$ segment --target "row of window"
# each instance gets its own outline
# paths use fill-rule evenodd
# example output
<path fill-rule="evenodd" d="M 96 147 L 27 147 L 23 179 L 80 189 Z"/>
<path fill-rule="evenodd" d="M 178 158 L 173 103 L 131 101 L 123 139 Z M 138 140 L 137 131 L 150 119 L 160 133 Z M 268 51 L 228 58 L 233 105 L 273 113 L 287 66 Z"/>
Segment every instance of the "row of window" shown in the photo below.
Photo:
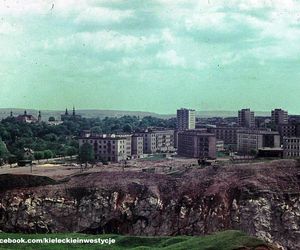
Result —
<path fill-rule="evenodd" d="M 288 143 L 298 143 L 299 145 L 300 141 L 299 139 L 288 139 L 283 142 Z"/>
<path fill-rule="evenodd" d="M 98 153 L 99 154 L 115 154 L 115 151 L 107 152 L 109 151 L 103 150 L 104 151 L 99 150 Z M 119 151 L 119 153 L 126 153 L 124 152 L 126 151 L 123 150 Z"/>
<path fill-rule="evenodd" d="M 90 143 L 94 143 L 103 144 L 110 143 L 115 144 L 116 142 L 116 140 L 83 140 L 83 143 L 89 142 Z M 120 144 L 125 144 L 125 141 L 123 140 L 119 140 Z"/>
<path fill-rule="evenodd" d="M 286 149 L 298 149 L 299 151 L 300 147 L 299 145 L 289 145 L 284 147 Z"/>
<path fill-rule="evenodd" d="M 289 156 L 296 157 L 300 156 L 300 152 L 287 152 L 286 155 Z"/>

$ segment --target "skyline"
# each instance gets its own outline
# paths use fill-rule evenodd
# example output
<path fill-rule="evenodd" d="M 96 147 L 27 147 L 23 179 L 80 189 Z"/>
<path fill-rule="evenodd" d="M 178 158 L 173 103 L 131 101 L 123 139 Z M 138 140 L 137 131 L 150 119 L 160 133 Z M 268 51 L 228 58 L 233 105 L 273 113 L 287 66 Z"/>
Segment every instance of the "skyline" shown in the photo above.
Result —
<path fill-rule="evenodd" d="M 0 52 L 2 56 L 0 62 L 0 108 L 19 107 L 29 109 L 62 110 L 67 106 L 72 107 L 75 102 L 76 109 L 95 109 L 155 112 L 161 114 L 174 113 L 178 107 L 186 107 L 202 111 L 232 111 L 249 107 L 254 110 L 268 111 L 280 107 L 292 114 L 300 114 L 300 105 L 297 94 L 300 90 L 298 82 L 300 61 L 300 3 L 296 1 L 263 0 L 219 1 L 215 4 L 211 1 L 181 0 L 156 0 L 146 4 L 140 1 L 103 0 L 99 1 L 76 0 L 40 1 L 29 0 L 25 3 L 10 0 L 0 2 Z"/>
<path fill-rule="evenodd" d="M 160 113 L 152 111 L 134 110 L 109 109 L 78 109 L 75 107 L 76 112 L 83 114 L 82 112 L 103 112 L 107 113 L 114 112 L 118 113 L 118 112 L 126 114 L 135 113 L 147 113 L 165 116 L 172 116 L 172 115 L 176 116 L 176 111 L 181 108 L 186 109 L 190 109 L 187 107 L 182 107 L 178 108 L 174 111 L 169 113 Z M 72 113 L 73 108 L 66 107 L 61 109 L 50 109 L 28 108 L 16 107 L 4 108 L 0 108 L 0 114 L 3 114 L 13 112 L 13 114 L 23 114 L 25 111 L 38 113 L 39 111 L 44 112 L 60 112 L 61 114 L 65 113 L 66 109 L 67 109 L 69 113 Z M 199 110 L 195 109 L 196 113 L 199 117 L 200 113 L 204 114 L 204 117 L 230 117 L 235 116 L 234 114 L 238 115 L 239 110 Z M 268 110 L 253 110 L 250 108 L 251 111 L 254 112 L 256 117 L 263 116 L 268 116 L 268 113 L 271 117 L 271 112 L 276 109 Z M 288 112 L 288 115 L 300 115 L 295 113 L 291 113 L 287 110 L 283 110 Z"/>

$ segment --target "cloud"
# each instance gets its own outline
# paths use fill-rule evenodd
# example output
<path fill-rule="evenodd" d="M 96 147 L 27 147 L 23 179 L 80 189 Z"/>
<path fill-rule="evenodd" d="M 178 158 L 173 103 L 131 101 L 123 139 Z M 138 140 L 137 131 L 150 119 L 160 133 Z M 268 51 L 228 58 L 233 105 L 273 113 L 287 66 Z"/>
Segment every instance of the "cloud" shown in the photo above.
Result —
<path fill-rule="evenodd" d="M 116 10 L 108 8 L 100 7 L 96 7 L 92 8 L 90 7 L 79 13 L 75 20 L 75 23 L 103 23 L 120 22 L 124 20 L 124 19 L 131 18 L 135 15 L 132 14 L 135 13 L 131 10 Z"/>
<path fill-rule="evenodd" d="M 185 67 L 186 63 L 184 58 L 178 55 L 176 51 L 174 50 L 167 50 L 169 51 L 159 52 L 156 56 L 156 58 L 160 60 L 165 64 L 168 66 L 172 66 L 174 67 L 178 66 L 181 67 Z"/>
<path fill-rule="evenodd" d="M 22 16 L 36 14 L 44 14 L 51 9 L 51 8 L 53 1 L 47 0 L 44 1 L 40 0 L 27 0 L 25 1 L 12 0 L 8 1 L 0 1 L 0 12 L 1 16 L 19 17 Z"/>
<path fill-rule="evenodd" d="M 32 89 L 30 82 L 50 84 L 70 84 L 76 82 L 91 82 L 95 85 L 113 86 L 127 84 L 145 87 L 145 79 L 151 87 L 156 81 L 167 85 L 189 76 L 190 81 L 196 88 L 210 84 L 212 93 L 217 94 L 212 87 L 216 85 L 229 85 L 231 90 L 243 83 L 245 86 L 258 75 L 262 82 L 275 82 L 285 74 L 281 72 L 288 69 L 290 78 L 298 82 L 298 73 L 300 46 L 300 2 L 291 0 L 202 0 L 164 0 L 142 1 L 107 0 L 8 0 L 0 2 L 0 53 L 2 57 L 0 66 L 6 73 L 0 77 L 5 82 L 28 82 L 28 89 Z M 104 91 L 105 96 L 111 94 Z M 271 70 L 272 74 L 266 75 Z M 129 89 L 124 86 L 124 91 Z"/>
<path fill-rule="evenodd" d="M 0 23 L 0 35 L 16 35 L 17 32 L 18 34 L 22 32 L 22 26 L 18 24 L 13 24 L 5 21 Z"/>
<path fill-rule="evenodd" d="M 54 41 L 52 44 L 48 41 L 44 41 L 44 49 L 64 49 L 66 50 L 84 46 L 97 51 L 128 51 L 132 49 L 146 49 L 147 46 L 159 43 L 159 38 L 153 35 L 147 36 L 137 36 L 124 34 L 114 31 L 105 31 L 91 32 L 84 32 L 76 33 L 70 36 L 63 36 L 56 39 Z"/>

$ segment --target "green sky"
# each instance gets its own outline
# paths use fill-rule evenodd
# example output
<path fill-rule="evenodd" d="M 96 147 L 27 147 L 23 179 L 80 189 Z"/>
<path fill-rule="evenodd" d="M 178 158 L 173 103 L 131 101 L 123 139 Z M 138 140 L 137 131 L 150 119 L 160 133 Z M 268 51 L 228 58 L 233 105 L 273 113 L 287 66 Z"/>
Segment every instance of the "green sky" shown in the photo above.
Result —
<path fill-rule="evenodd" d="M 46 109 L 63 109 L 74 105 L 79 109 L 111 109 L 152 111 L 160 113 L 174 113 L 177 108 L 182 107 L 194 108 L 198 110 L 235 110 L 246 107 L 256 110 L 269 110 L 277 107 L 287 109 L 292 113 L 300 113 L 299 93 L 300 89 L 300 1 L 286 0 L 229 0 L 225 1 L 201 0 L 101 0 L 97 1 L 79 0 L 26 0 L 22 1 L 2 0 L 0 6 L 0 107 L 6 108 L 11 107 Z"/>

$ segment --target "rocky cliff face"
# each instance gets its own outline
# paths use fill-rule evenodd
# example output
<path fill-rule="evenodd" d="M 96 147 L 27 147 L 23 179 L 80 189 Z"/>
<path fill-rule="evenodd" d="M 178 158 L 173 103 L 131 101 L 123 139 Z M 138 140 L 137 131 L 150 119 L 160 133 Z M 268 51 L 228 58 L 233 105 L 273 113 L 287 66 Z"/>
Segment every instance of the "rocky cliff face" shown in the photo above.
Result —
<path fill-rule="evenodd" d="M 61 184 L 38 187 L 8 190 L 1 193 L 0 216 L 0 229 L 4 231 L 25 232 L 63 232 L 70 231 L 92 233 L 114 233 L 138 235 L 201 235 L 227 229 L 239 229 L 251 235 L 257 236 L 284 249 L 300 249 L 300 165 L 295 161 L 282 160 L 264 164 L 238 165 L 190 170 L 180 176 L 175 177 L 164 175 L 135 172 L 103 172 L 78 175 Z"/>

